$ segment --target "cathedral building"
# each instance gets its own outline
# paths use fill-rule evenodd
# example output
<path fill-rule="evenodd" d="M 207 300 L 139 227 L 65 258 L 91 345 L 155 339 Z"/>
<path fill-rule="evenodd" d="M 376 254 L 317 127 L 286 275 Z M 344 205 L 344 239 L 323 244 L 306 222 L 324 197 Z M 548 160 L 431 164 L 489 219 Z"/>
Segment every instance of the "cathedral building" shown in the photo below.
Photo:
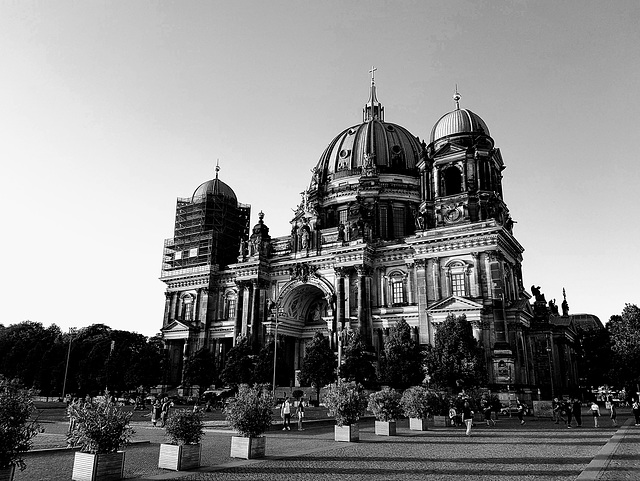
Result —
<path fill-rule="evenodd" d="M 177 200 L 174 238 L 165 241 L 161 279 L 166 285 L 166 301 L 162 333 L 171 365 L 166 384 L 179 386 L 184 360 L 202 347 L 214 351 L 219 367 L 239 336 L 246 336 L 256 348 L 273 338 L 277 326 L 279 350 L 284 353 L 291 384 L 302 362 L 306 342 L 321 331 L 338 351 L 343 330 L 358 330 L 374 352 L 380 352 L 391 327 L 402 318 L 410 325 L 414 339 L 422 345 L 434 342 L 434 332 L 449 314 L 465 315 L 485 353 L 490 384 L 498 387 L 510 384 L 532 393 L 539 383 L 534 336 L 530 335 L 535 314 L 523 285 L 521 263 L 524 250 L 514 235 L 514 223 L 503 195 L 502 183 L 505 164 L 485 121 L 473 111 L 460 107 L 460 94 L 454 96 L 455 108 L 438 119 L 424 141 L 400 125 L 386 121 L 372 75 L 369 98 L 364 107 L 361 122 L 342 130 L 331 140 L 313 168 L 311 179 L 288 227 L 289 235 L 271 238 L 262 211 L 257 224 L 249 229 L 250 206 L 239 203 L 233 190 L 216 176 L 198 187 L 190 198 Z"/>

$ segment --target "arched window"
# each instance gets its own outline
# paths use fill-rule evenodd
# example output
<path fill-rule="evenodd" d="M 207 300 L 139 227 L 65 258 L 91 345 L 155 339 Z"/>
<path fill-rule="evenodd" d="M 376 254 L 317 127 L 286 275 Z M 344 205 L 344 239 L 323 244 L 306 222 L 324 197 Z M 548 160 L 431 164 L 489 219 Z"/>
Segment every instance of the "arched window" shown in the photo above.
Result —
<path fill-rule="evenodd" d="M 454 166 L 450 166 L 444 170 L 443 174 L 444 188 L 444 195 L 448 196 L 458 194 L 462 192 L 462 176 L 460 170 Z"/>
<path fill-rule="evenodd" d="M 225 309 L 224 318 L 231 319 L 235 318 L 236 314 L 237 298 L 235 293 L 231 293 L 226 295 L 225 302 Z"/>
<path fill-rule="evenodd" d="M 457 260 L 450 263 L 446 266 L 449 280 L 449 291 L 451 295 L 462 297 L 468 296 L 467 278 L 467 274 L 469 267 L 468 265 L 461 261 Z"/>
<path fill-rule="evenodd" d="M 405 274 L 399 271 L 394 271 L 396 272 L 391 273 L 389 277 L 391 295 L 391 299 L 392 305 L 401 305 L 405 304 Z"/>
<path fill-rule="evenodd" d="M 182 297 L 182 316 L 183 320 L 188 321 L 193 320 L 194 308 L 194 297 L 189 294 Z"/>

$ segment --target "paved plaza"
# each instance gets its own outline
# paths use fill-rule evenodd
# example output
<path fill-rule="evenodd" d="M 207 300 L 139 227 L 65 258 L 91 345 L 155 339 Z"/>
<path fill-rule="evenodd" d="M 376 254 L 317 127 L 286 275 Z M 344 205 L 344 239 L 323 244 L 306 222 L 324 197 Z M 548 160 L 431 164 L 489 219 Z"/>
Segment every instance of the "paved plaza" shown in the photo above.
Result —
<path fill-rule="evenodd" d="M 465 436 L 462 428 L 432 428 L 425 432 L 410 431 L 406 420 L 398 422 L 398 435 L 394 437 L 375 436 L 371 419 L 361 422 L 360 443 L 338 443 L 333 440 L 333 426 L 330 421 L 308 423 L 303 432 L 274 430 L 267 433 L 266 458 L 261 460 L 237 460 L 229 457 L 231 432 L 223 426 L 210 423 L 203 441 L 202 469 L 185 472 L 173 472 L 157 469 L 159 443 L 163 441 L 164 430 L 144 423 L 134 423 L 136 443 L 126 449 L 125 476 L 130 479 L 235 480 L 364 480 L 369 481 L 401 479 L 487 481 L 528 480 L 586 481 L 593 480 L 640 480 L 640 427 L 634 426 L 630 416 L 621 414 L 619 428 L 611 427 L 608 418 L 601 418 L 602 427 L 594 429 L 591 417 L 585 417 L 583 427 L 570 429 L 546 419 L 527 418 L 526 424 L 522 427 L 515 418 L 501 418 L 496 427 L 486 427 L 483 423 L 475 426 L 471 437 Z M 28 470 L 16 473 L 15 480 L 70 480 L 74 453 L 65 449 L 49 449 L 64 445 L 65 423 L 48 423 L 45 432 L 36 437 L 36 448 L 42 449 L 27 455 Z"/>

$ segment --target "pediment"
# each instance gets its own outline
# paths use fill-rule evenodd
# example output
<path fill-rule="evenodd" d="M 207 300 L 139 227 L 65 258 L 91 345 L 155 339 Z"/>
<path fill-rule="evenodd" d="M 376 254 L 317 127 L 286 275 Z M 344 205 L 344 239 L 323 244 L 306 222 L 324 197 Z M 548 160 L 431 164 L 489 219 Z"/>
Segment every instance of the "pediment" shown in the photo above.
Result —
<path fill-rule="evenodd" d="M 448 312 L 454 312 L 477 311 L 482 309 L 483 305 L 472 300 L 454 295 L 439 301 L 434 304 L 427 309 L 427 312 L 435 313 L 447 311 Z"/>
<path fill-rule="evenodd" d="M 191 330 L 190 326 L 180 321 L 174 320 L 169 324 L 161 329 L 164 339 L 181 339 L 188 338 Z"/>
<path fill-rule="evenodd" d="M 444 156 L 445 155 L 454 154 L 460 152 L 466 152 L 467 148 L 463 146 L 459 145 L 455 143 L 448 142 L 437 150 L 434 154 L 434 157 Z"/>

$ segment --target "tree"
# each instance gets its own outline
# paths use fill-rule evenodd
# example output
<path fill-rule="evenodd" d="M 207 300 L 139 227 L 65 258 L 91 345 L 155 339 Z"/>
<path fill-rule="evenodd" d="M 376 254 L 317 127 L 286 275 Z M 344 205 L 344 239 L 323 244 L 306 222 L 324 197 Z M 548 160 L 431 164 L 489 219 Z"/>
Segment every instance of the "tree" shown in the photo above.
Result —
<path fill-rule="evenodd" d="M 612 316 L 607 324 L 607 329 L 609 333 L 612 345 L 613 365 L 612 372 L 616 374 L 618 387 L 624 387 L 627 393 L 634 393 L 639 390 L 640 380 L 640 308 L 633 304 L 626 304 L 621 314 Z"/>
<path fill-rule="evenodd" d="M 256 383 L 263 384 L 267 384 L 271 385 L 273 381 L 274 342 L 271 340 L 261 348 L 257 356 L 254 371 L 254 379 Z M 287 373 L 287 367 L 285 362 L 283 349 L 278 349 L 276 355 L 277 359 L 276 376 L 276 385 L 289 385 L 289 377 Z"/>
<path fill-rule="evenodd" d="M 320 394 L 321 387 L 336 381 L 336 357 L 330 346 L 328 338 L 324 337 L 321 333 L 317 332 L 311 341 L 308 342 L 305 347 L 305 352 L 299 376 L 300 385 L 309 385 L 315 387 L 318 401 Z"/>
<path fill-rule="evenodd" d="M 427 372 L 431 377 L 431 382 L 442 387 L 457 388 L 464 386 L 478 386 L 486 383 L 486 374 L 483 351 L 473 336 L 471 324 L 466 320 L 466 316 L 462 315 L 457 317 L 453 314 L 449 314 L 445 320 L 435 331 L 435 346 L 427 346 L 424 363 Z"/>
<path fill-rule="evenodd" d="M 235 346 L 229 350 L 225 363 L 225 366 L 220 375 L 221 380 L 226 384 L 234 387 L 240 384 L 253 384 L 254 368 L 254 355 L 248 340 L 246 337 L 239 337 Z"/>
<path fill-rule="evenodd" d="M 419 346 L 411 337 L 411 328 L 404 319 L 400 319 L 390 330 L 389 336 L 384 343 L 384 347 L 380 357 L 380 382 L 396 389 L 405 389 L 411 386 L 422 384 L 424 377 L 421 361 L 421 354 Z"/>
<path fill-rule="evenodd" d="M 581 379 L 581 385 L 588 386 L 599 386 L 610 383 L 611 377 L 612 355 L 610 334 L 607 329 L 584 329 L 578 328 L 578 337 L 581 348 L 581 357 L 579 361 L 579 375 Z"/>
<path fill-rule="evenodd" d="M 201 397 L 206 389 L 215 381 L 216 377 L 215 361 L 213 353 L 207 347 L 199 350 L 191 356 L 190 356 L 185 365 L 183 377 L 183 383 L 189 386 L 197 385 L 199 389 L 199 397 Z"/>
<path fill-rule="evenodd" d="M 346 342 L 343 348 L 340 370 L 340 377 L 348 381 L 352 381 L 361 384 L 365 387 L 372 387 L 377 381 L 375 368 L 372 362 L 373 358 L 372 354 L 367 349 L 367 347 L 358 331 L 348 331 Z"/>

